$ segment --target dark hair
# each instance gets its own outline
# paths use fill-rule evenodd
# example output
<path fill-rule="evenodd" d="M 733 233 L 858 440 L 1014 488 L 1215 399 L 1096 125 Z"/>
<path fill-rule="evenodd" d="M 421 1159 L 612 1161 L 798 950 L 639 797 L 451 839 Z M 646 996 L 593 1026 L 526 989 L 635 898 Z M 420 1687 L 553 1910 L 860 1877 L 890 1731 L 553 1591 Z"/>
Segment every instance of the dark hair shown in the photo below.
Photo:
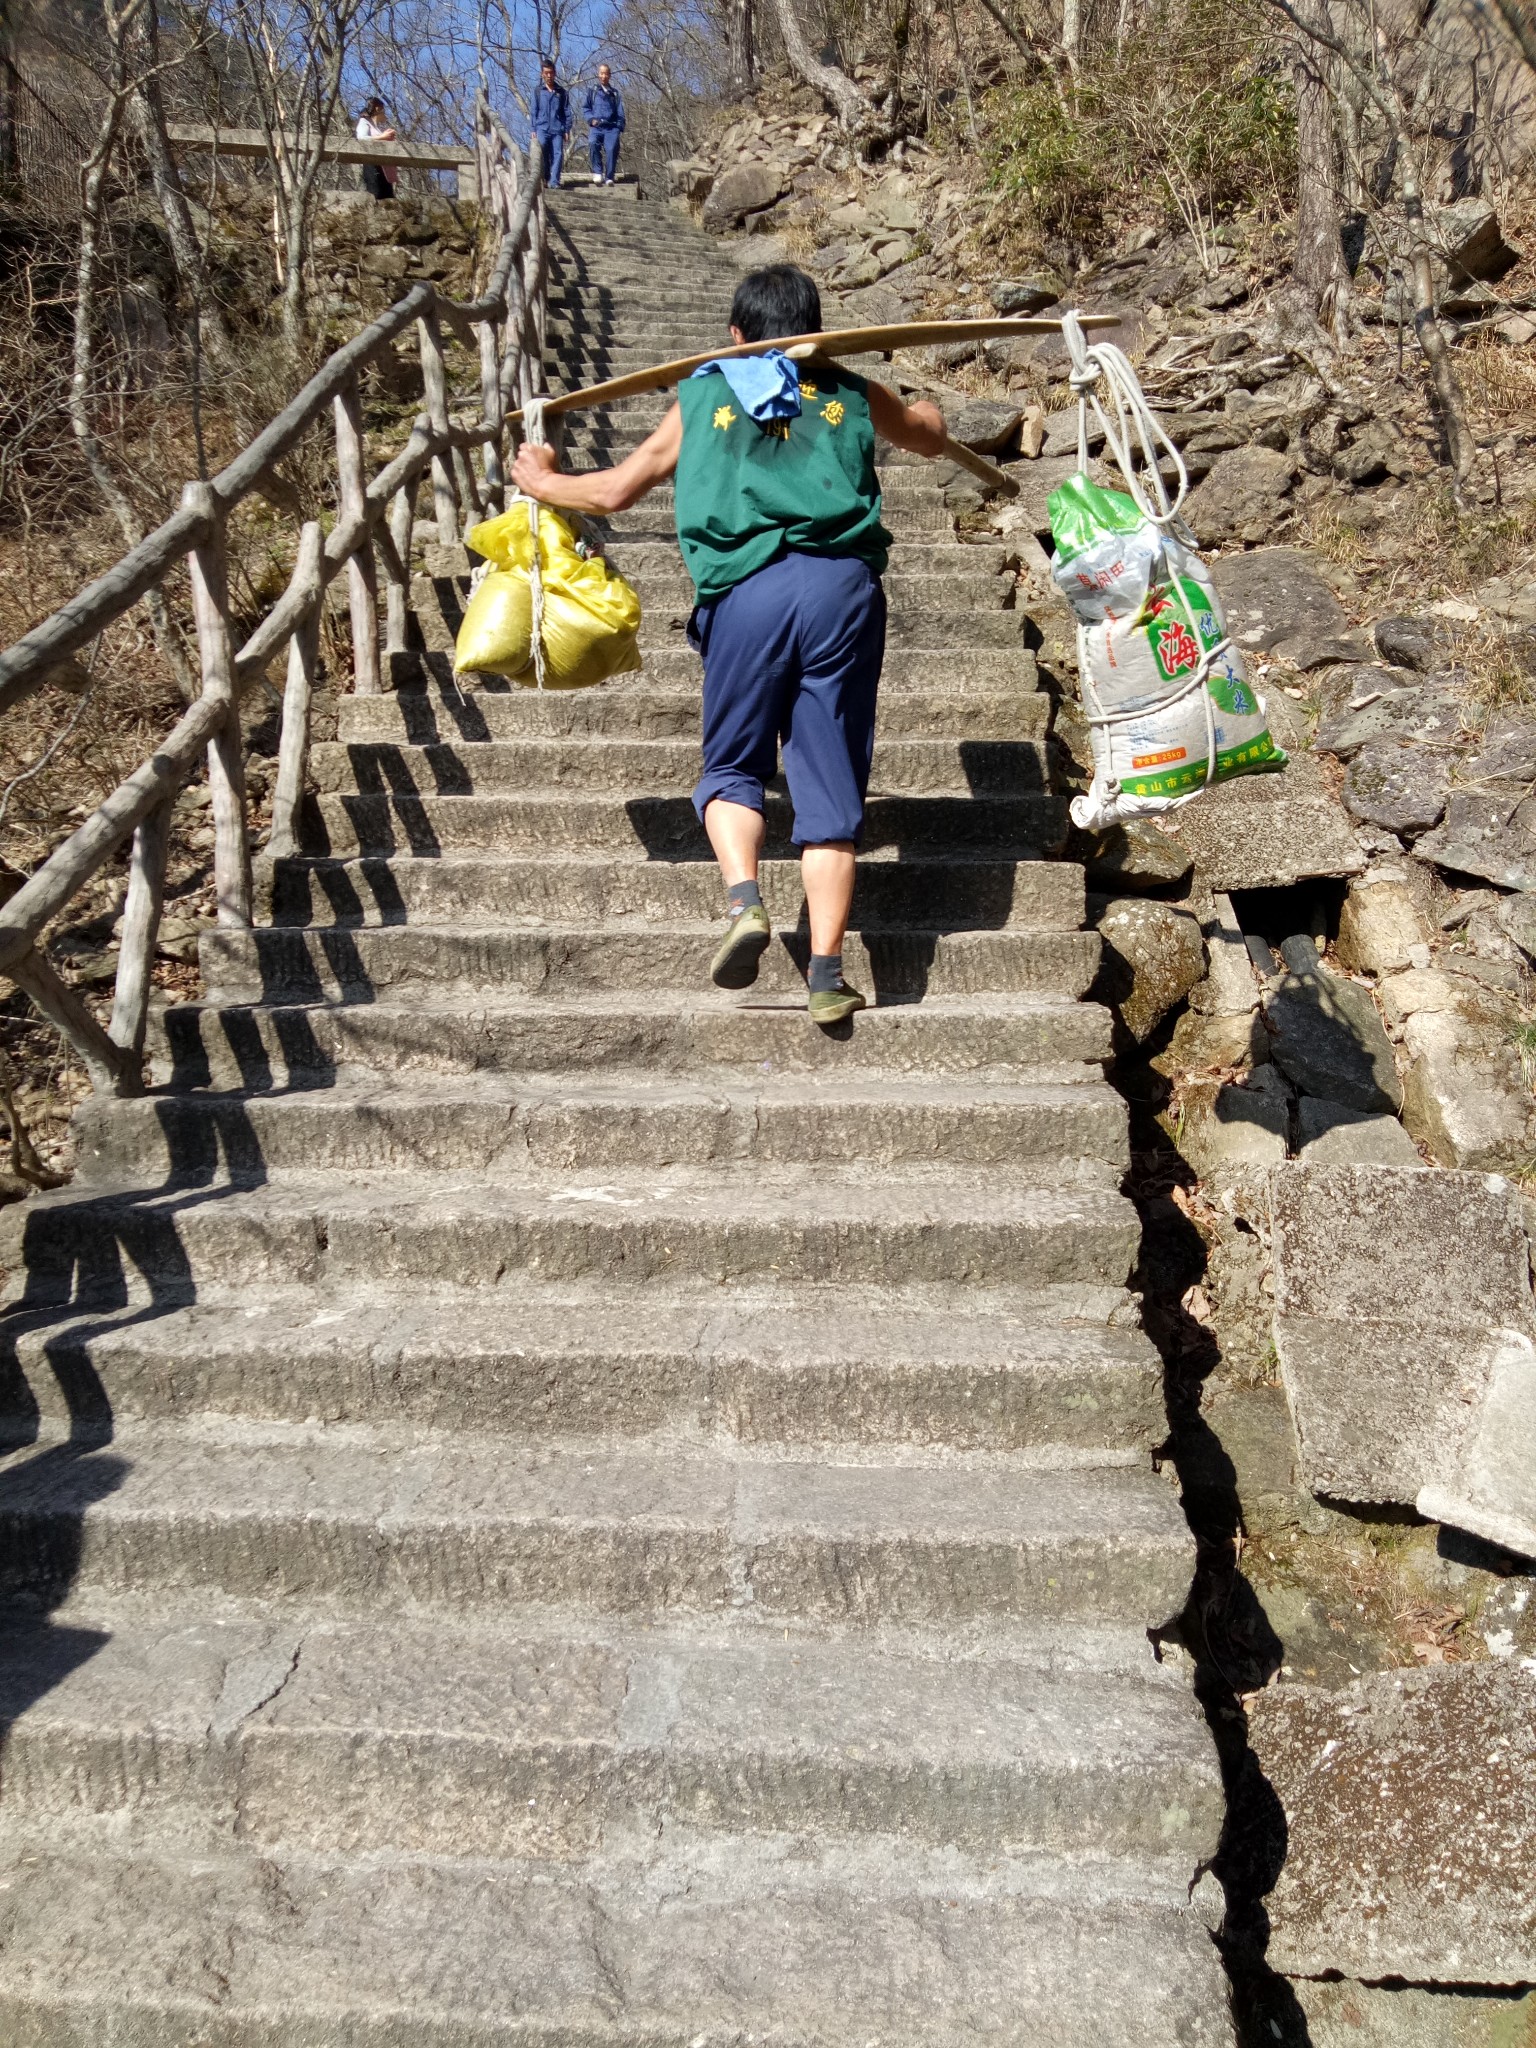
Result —
<path fill-rule="evenodd" d="M 376 113 L 381 114 L 386 111 L 385 104 L 380 97 L 374 96 L 367 101 L 360 110 L 361 116 L 365 118 L 370 118 Z"/>
<path fill-rule="evenodd" d="M 820 332 L 823 324 L 818 286 L 807 273 L 789 264 L 775 264 L 752 271 L 741 280 L 735 292 L 729 322 L 749 342 Z"/>
<path fill-rule="evenodd" d="M 552 71 L 557 71 L 557 67 L 555 61 L 552 57 L 546 56 L 541 58 L 540 63 L 540 70 L 549 69 Z"/>

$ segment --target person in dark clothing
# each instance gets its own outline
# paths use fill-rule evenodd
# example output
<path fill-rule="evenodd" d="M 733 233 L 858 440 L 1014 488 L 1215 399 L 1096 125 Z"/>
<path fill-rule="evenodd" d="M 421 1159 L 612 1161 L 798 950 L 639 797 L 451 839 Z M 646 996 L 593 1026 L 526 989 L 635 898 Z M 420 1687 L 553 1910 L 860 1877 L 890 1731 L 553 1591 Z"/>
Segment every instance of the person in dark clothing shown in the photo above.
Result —
<path fill-rule="evenodd" d="M 809 1016 L 817 1025 L 836 1026 L 866 1004 L 842 974 L 842 947 L 852 904 L 856 850 L 863 828 L 885 628 L 883 576 L 889 551 L 874 460 L 875 435 L 914 453 L 936 457 L 947 445 L 942 415 L 928 402 L 905 406 L 890 390 L 831 361 L 770 351 L 756 357 L 711 361 L 679 386 L 679 398 L 656 431 L 616 468 L 562 474 L 549 447 L 524 444 L 512 472 L 518 490 L 546 504 L 601 516 L 627 508 L 675 472 L 677 534 L 697 595 L 689 639 L 703 656 L 703 773 L 693 797 L 726 886 L 728 928 L 709 970 L 716 986 L 737 990 L 752 984 L 773 934 L 758 884 L 765 835 L 764 792 L 782 749 L 809 923 Z M 790 265 L 774 265 L 743 277 L 730 312 L 730 334 L 736 344 L 811 334 L 822 328 L 815 281 Z"/>
<path fill-rule="evenodd" d="M 552 60 L 546 59 L 541 66 L 541 82 L 534 95 L 530 116 L 532 132 L 540 142 L 544 159 L 546 184 L 557 190 L 561 184 L 564 150 L 572 128 L 572 115 L 568 91 L 557 80 L 556 69 Z"/>
<path fill-rule="evenodd" d="M 610 66 L 599 64 L 596 85 L 587 89 L 584 97 L 583 110 L 589 129 L 590 165 L 594 184 L 614 185 L 621 137 L 627 124 L 622 96 L 613 84 Z"/>

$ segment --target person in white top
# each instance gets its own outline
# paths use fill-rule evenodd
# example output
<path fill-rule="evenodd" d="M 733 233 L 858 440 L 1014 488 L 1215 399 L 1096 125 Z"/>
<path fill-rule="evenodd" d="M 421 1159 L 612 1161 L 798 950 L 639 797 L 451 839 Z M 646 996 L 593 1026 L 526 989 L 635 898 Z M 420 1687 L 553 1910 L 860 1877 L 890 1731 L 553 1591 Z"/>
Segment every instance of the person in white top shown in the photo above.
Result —
<path fill-rule="evenodd" d="M 395 129 L 388 124 L 385 106 L 381 99 L 374 97 L 367 102 L 361 111 L 356 128 L 356 136 L 359 141 L 384 142 L 398 140 Z M 378 201 L 392 200 L 395 196 L 395 184 L 398 173 L 396 165 L 369 163 L 362 166 L 363 187 Z"/>

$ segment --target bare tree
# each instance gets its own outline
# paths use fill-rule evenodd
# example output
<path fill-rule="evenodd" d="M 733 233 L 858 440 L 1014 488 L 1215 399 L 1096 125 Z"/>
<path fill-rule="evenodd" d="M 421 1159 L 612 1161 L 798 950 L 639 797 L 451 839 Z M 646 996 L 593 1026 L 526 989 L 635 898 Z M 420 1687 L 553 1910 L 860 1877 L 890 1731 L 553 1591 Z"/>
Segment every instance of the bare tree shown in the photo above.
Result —
<path fill-rule="evenodd" d="M 850 135 L 862 137 L 869 135 L 880 126 L 874 105 L 857 83 L 839 66 L 822 61 L 812 50 L 796 7 L 796 0 L 775 0 L 776 19 L 788 59 L 793 70 L 824 97 Z"/>
<path fill-rule="evenodd" d="M 1295 38 L 1292 70 L 1297 122 L 1297 210 L 1293 277 L 1316 315 L 1332 322 L 1340 343 L 1346 338 L 1349 277 L 1343 254 L 1338 167 L 1338 133 L 1334 103 L 1325 68 L 1326 53 L 1311 36 Z M 1326 34 L 1332 31 L 1329 0 L 1296 0 L 1299 11 Z"/>
<path fill-rule="evenodd" d="M 280 280 L 280 320 L 284 341 L 296 354 L 302 346 L 306 324 L 308 271 L 313 219 L 328 142 L 346 118 L 342 100 L 343 80 L 368 0 L 224 0 L 213 15 L 215 23 L 242 53 L 257 121 L 265 136 L 273 175 L 274 209 Z"/>
<path fill-rule="evenodd" d="M 1424 212 L 1422 157 L 1412 121 L 1413 89 L 1382 35 L 1372 34 L 1366 54 L 1356 54 L 1330 22 L 1303 10 L 1311 0 L 1269 0 L 1271 4 L 1311 46 L 1319 65 L 1325 52 L 1347 73 L 1379 118 L 1387 144 L 1384 155 L 1388 180 L 1395 180 L 1401 195 L 1406 261 L 1412 289 L 1414 331 L 1435 395 L 1459 497 L 1475 455 L 1460 385 L 1436 307 L 1434 260 Z"/>

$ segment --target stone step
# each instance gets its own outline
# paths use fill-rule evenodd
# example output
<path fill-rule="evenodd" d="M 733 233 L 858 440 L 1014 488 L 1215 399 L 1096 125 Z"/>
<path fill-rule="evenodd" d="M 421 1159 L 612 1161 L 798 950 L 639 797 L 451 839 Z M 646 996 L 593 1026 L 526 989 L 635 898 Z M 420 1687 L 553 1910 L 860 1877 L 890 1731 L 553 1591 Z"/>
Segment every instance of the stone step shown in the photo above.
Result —
<path fill-rule="evenodd" d="M 40 1423 L 89 1430 L 220 1415 L 257 1421 L 514 1434 L 538 1441 L 563 1436 L 670 1439 L 825 1450 L 1032 1454 L 1036 1463 L 1142 1464 L 1167 1433 L 1160 1360 L 1140 1329 L 1105 1326 L 1104 1315 L 1130 1311 L 1113 1292 L 968 1288 L 960 1313 L 950 1293 L 924 1288 L 742 1287 L 725 1297 L 652 1283 L 638 1296 L 541 1286 L 529 1278 L 505 1289 L 417 1287 L 404 1299 L 370 1288 L 265 1286 L 256 1300 L 211 1288 L 184 1309 L 9 1317 L 7 1340 L 15 1365 L 0 1389 L 0 1426 L 9 1442 L 30 1443 Z"/>
<path fill-rule="evenodd" d="M 471 850 L 522 852 L 568 846 L 586 854 L 643 852 L 655 860 L 707 860 L 712 856 L 690 798 L 575 794 L 557 796 L 487 795 L 412 796 L 337 794 L 307 800 L 302 817 L 304 847 L 315 856 L 411 852 L 428 857 Z M 1041 794 L 1016 798 L 871 797 L 866 811 L 865 852 L 869 856 L 976 855 L 1032 861 L 1061 847 L 1066 833 L 1067 798 Z M 788 799 L 770 789 L 765 804 L 768 856 L 788 857 L 793 816 Z"/>
<path fill-rule="evenodd" d="M 70 1300 L 75 1286 L 96 1300 L 122 1296 L 124 1256 L 162 1300 L 195 1285 L 342 1282 L 500 1284 L 521 1270 L 547 1281 L 625 1282 L 679 1276 L 733 1285 L 777 1274 L 786 1284 L 848 1278 L 867 1284 L 935 1282 L 1124 1285 L 1139 1237 L 1134 1209 L 1116 1192 L 1117 1169 L 1068 1164 L 1000 1173 L 956 1173 L 945 1168 L 755 1167 L 750 1177 L 722 1168 L 651 1168 L 643 1180 L 582 1177 L 570 1171 L 500 1176 L 494 1183 L 413 1173 L 379 1187 L 372 1176 L 335 1173 L 202 1198 L 195 1188 L 158 1192 L 100 1190 L 44 1196 L 20 1215 L 0 1211 L 0 1230 L 12 1272 L 23 1266 L 35 1300 Z M 13 1240 L 26 1233 L 24 1259 Z"/>
<path fill-rule="evenodd" d="M 1143 1637 L 1140 1669 L 1073 1668 L 1070 1653 L 957 1659 L 902 1643 L 730 1640 L 651 1631 L 526 1633 L 435 1617 L 348 1622 L 298 1614 L 212 1620 L 180 1602 L 152 1620 L 87 1609 L 71 1624 L 105 1636 L 96 1655 L 60 1673 L 58 1628 L 19 1617 L 0 1637 L 0 1711 L 6 1719 L 6 1800 L 25 1799 L 29 1819 L 118 1814 L 218 1847 L 235 1815 L 242 1843 L 322 1852 L 407 1851 L 450 1857 L 572 1859 L 598 1853 L 605 1833 L 634 1823 L 724 1837 L 815 1832 L 821 1840 L 892 1838 L 978 1852 L 1128 1854 L 1178 1880 L 1217 1848 L 1223 1811 L 1216 1757 L 1192 1694 L 1159 1676 Z M 230 1671 L 270 1674 L 271 1696 L 230 1699 Z"/>
<path fill-rule="evenodd" d="M 99 1822 L 76 1842 L 10 1837 L 0 1878 L 0 2025 L 15 2048 L 432 2048 L 672 2048 L 754 2041 L 832 2048 L 877 2039 L 883 2048 L 1023 2048 L 1047 2040 L 1057 2048 L 1232 2048 L 1219 1954 L 1177 1887 L 1130 1866 L 919 1851 L 897 1845 L 787 1841 L 743 1846 L 727 1858 L 683 1838 L 644 1843 L 581 1868 L 401 1856 L 343 1859 L 243 1847 L 127 1849 L 113 1823 Z"/>
<path fill-rule="evenodd" d="M 929 534 L 946 541 L 953 533 L 954 516 L 946 504 L 942 491 L 935 487 L 923 494 L 884 492 L 882 499 L 882 520 L 901 545 Z M 627 511 L 611 514 L 597 524 L 599 532 L 621 538 L 629 536 L 664 541 L 676 546 L 673 502 L 670 492 L 663 501 L 658 489 Z"/>
<path fill-rule="evenodd" d="M 927 604 L 894 594 L 887 617 L 886 650 L 927 651 L 953 659 L 974 649 L 1024 648 L 1027 617 L 1023 612 L 998 608 L 962 610 L 940 608 L 949 593 L 939 591 L 940 604 Z M 426 652 L 451 652 L 462 615 L 462 598 L 455 582 L 416 576 L 412 582 L 412 602 Z M 654 601 L 644 610 L 637 641 L 643 656 L 654 648 L 682 649 L 687 645 L 685 633 L 694 602 L 690 588 L 680 586 L 676 602 L 667 606 Z"/>
<path fill-rule="evenodd" d="M 431 688 L 402 688 L 403 664 L 394 663 L 396 689 L 379 697 L 342 696 L 338 702 L 338 736 L 341 743 L 474 744 L 482 740 L 585 735 L 641 739 L 698 738 L 701 730 L 700 666 L 689 650 L 687 660 L 656 656 L 670 668 L 665 680 L 657 668 L 594 690 L 540 692 L 528 686 L 459 689 L 445 660 L 438 662 Z M 946 675 L 938 662 L 896 655 L 882 681 L 878 726 L 882 737 L 1016 740 L 1044 738 L 1051 712 L 1050 700 L 1036 692 L 1031 656 L 997 656 L 987 677 Z"/>
<path fill-rule="evenodd" d="M 516 683 L 497 676 L 456 678 L 446 653 L 392 653 L 385 692 L 375 698 L 341 694 L 337 705 L 345 739 L 371 737 L 368 719 L 381 719 L 393 733 L 401 717 L 414 717 L 421 690 L 433 700 L 439 736 L 488 737 L 523 728 L 527 720 L 570 722 L 570 730 L 585 729 L 609 716 L 624 720 L 651 706 L 657 719 L 671 718 L 686 702 L 697 717 L 703 664 L 687 643 L 672 649 L 648 649 L 643 670 L 617 676 L 594 690 L 538 692 L 531 683 Z M 906 721 L 942 709 L 950 719 L 967 718 L 969 705 L 1023 704 L 1020 717 L 1039 718 L 1039 710 L 1024 701 L 1035 696 L 1039 680 L 1035 654 L 1021 640 L 1006 647 L 943 652 L 900 647 L 888 650 L 881 671 L 880 717 Z M 621 707 L 610 714 L 598 708 L 611 702 Z M 1043 736 L 1044 725 L 1031 728 L 1031 736 Z M 390 708 L 396 698 L 404 709 L 398 714 Z"/>
<path fill-rule="evenodd" d="M 557 792 L 639 790 L 657 794 L 691 791 L 700 773 L 700 749 L 694 740 L 640 740 L 581 735 L 459 742 L 422 746 L 364 742 L 321 742 L 311 747 L 310 774 L 313 787 L 322 794 L 350 792 L 403 795 L 487 794 L 503 790 Z M 876 744 L 869 786 L 872 794 L 897 796 L 962 795 L 1013 797 L 1049 792 L 1049 767 L 1044 746 L 1035 740 L 884 739 Z"/>
<path fill-rule="evenodd" d="M 7 1476 L 0 1592 L 49 1606 L 59 1598 L 201 1589 L 238 1599 L 333 1604 L 349 1613 L 506 1618 L 519 1606 L 543 1615 L 726 1617 L 748 1608 L 758 1627 L 1005 1624 L 1111 1623 L 1146 1628 L 1163 1625 L 1185 1604 L 1194 1546 L 1171 1485 L 1144 1468 L 808 1463 L 688 1450 L 462 1436 L 397 1442 L 361 1434 L 207 1422 L 191 1428 L 135 1426 L 108 1446 L 77 1445 L 62 1463 L 49 1443 L 12 1456 Z"/>
<path fill-rule="evenodd" d="M 988 570 L 969 572 L 944 568 L 929 574 L 922 570 L 893 566 L 882 577 L 888 603 L 894 608 L 951 611 L 973 608 L 972 617 L 984 620 L 988 610 L 1011 606 L 1016 586 L 1014 575 Z M 687 616 L 695 602 L 694 586 L 680 564 L 672 573 L 644 572 L 631 580 L 646 612 Z M 1009 613 L 1015 635 L 1019 632 L 1016 613 Z"/>
<path fill-rule="evenodd" d="M 1107 1059 L 1110 1052 L 1110 1012 L 1096 1005 L 1046 997 L 948 999 L 933 995 L 918 1003 L 888 1003 L 861 1013 L 847 1037 L 809 1030 L 797 1005 L 714 1006 L 687 992 L 602 995 L 566 1000 L 432 1000 L 430 992 L 404 1005 L 381 999 L 319 1006 L 181 1004 L 152 1016 L 150 1038 L 158 1085 L 258 1090 L 327 1085 L 339 1068 L 417 1074 L 539 1074 L 555 1071 L 601 1072 L 615 1063 L 667 1073 L 798 1074 L 893 1072 L 1005 1076 L 1023 1066 L 1047 1073 Z"/>
<path fill-rule="evenodd" d="M 278 926 L 369 928 L 435 924 L 521 925 L 549 922 L 595 926 L 611 920 L 706 927 L 723 915 L 723 889 L 713 861 L 521 857 L 500 853 L 282 861 L 276 864 L 264 893 L 271 923 Z M 861 862 L 855 885 L 853 930 L 893 930 L 905 924 L 942 931 L 1060 928 L 1070 914 L 1074 891 L 1056 886 L 1059 863 L 904 859 Z M 766 862 L 761 873 L 764 901 L 777 928 L 795 931 L 803 915 L 804 897 L 798 860 Z"/>
<path fill-rule="evenodd" d="M 887 581 L 914 576 L 937 577 L 949 574 L 966 580 L 979 575 L 995 577 L 1005 568 L 1005 550 L 1000 544 L 972 545 L 946 540 L 899 542 L 891 549 Z M 647 582 L 675 580 L 684 569 L 677 543 L 616 538 L 609 540 L 604 551 L 612 566 L 643 593 Z M 481 559 L 462 546 L 430 545 L 423 552 L 423 572 L 433 579 L 468 577 Z"/>
<path fill-rule="evenodd" d="M 654 1167 L 811 1166 L 857 1160 L 865 1167 L 936 1162 L 979 1168 L 1089 1157 L 1129 1167 L 1124 1103 L 1102 1080 L 981 1082 L 877 1076 L 809 1084 L 804 1076 L 760 1077 L 756 1084 L 664 1077 L 618 1068 L 595 1076 L 529 1076 L 339 1082 L 330 1088 L 252 1098 L 201 1093 L 87 1100 L 75 1119 L 77 1186 L 217 1179 L 255 1184 L 279 1174 L 547 1171 L 643 1171 Z"/>
<path fill-rule="evenodd" d="M 437 925 L 314 929 L 207 930 L 199 943 L 206 992 L 220 1002 L 369 1000 L 385 989 L 422 991 L 435 985 L 468 991 L 569 996 L 621 991 L 643 993 L 697 986 L 700 1004 L 790 1002 L 803 1013 L 807 938 L 781 930 L 762 961 L 756 986 L 739 1000 L 707 987 L 707 972 L 722 926 L 697 924 L 681 928 L 635 922 L 601 928 L 544 924 L 529 928 Z M 1097 973 L 1100 945 L 1097 932 L 1033 929 L 929 931 L 906 927 L 849 932 L 843 955 L 848 978 L 874 1001 L 970 993 L 1083 995 Z"/>

